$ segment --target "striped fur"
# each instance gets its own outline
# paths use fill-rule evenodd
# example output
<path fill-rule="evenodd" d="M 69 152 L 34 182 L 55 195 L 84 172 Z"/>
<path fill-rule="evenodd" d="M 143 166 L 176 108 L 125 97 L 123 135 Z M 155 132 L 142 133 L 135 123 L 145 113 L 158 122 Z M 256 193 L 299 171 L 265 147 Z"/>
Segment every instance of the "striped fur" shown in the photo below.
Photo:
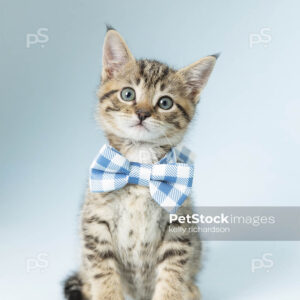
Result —
<path fill-rule="evenodd" d="M 200 294 L 195 282 L 195 277 L 200 267 L 201 245 L 198 234 L 187 230 L 187 224 L 170 224 L 168 214 L 152 200 L 147 187 L 127 184 L 123 189 L 107 193 L 92 193 L 88 190 L 81 214 L 82 258 L 82 266 L 77 275 L 66 282 L 65 289 L 66 298 L 70 300 L 82 299 L 87 300 L 123 300 L 126 294 L 137 300 L 200 300 Z M 177 71 L 158 61 L 145 59 L 141 60 L 134 59 L 123 39 L 115 30 L 109 30 L 106 36 L 103 51 L 103 67 L 101 84 L 98 92 L 99 102 L 97 112 L 97 117 L 111 145 L 118 150 L 129 160 L 144 163 L 155 163 L 181 141 L 194 115 L 200 92 L 205 85 L 215 62 L 215 56 L 207 57 L 186 68 Z M 131 101 L 124 101 L 121 96 L 122 89 L 129 87 L 135 91 L 135 99 Z M 167 96 L 173 100 L 173 106 L 166 111 L 159 106 L 159 99 Z M 189 197 L 177 213 L 184 215 L 193 213 Z M 143 119 L 138 118 L 142 111 Z M 75 296 L 69 295 L 72 290 Z M 180 228 L 184 230 L 172 230 Z"/>

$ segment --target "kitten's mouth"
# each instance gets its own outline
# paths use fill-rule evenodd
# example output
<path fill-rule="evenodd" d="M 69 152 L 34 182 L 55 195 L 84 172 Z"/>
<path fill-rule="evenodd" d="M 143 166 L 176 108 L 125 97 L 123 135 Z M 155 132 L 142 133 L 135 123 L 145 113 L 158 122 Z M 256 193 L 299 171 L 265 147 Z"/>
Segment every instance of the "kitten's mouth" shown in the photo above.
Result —
<path fill-rule="evenodd" d="M 132 125 L 131 127 L 137 128 L 142 130 L 145 129 L 146 131 L 150 131 L 149 130 L 145 125 L 143 122 L 139 122 L 139 123 Z"/>

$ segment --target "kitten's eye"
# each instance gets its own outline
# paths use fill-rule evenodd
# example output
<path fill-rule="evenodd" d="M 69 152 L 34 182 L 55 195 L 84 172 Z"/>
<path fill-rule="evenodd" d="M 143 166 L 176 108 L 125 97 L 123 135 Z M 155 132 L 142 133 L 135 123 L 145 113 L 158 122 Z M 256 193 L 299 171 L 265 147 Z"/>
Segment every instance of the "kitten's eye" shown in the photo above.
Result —
<path fill-rule="evenodd" d="M 173 105 L 173 100 L 171 98 L 167 97 L 162 97 L 158 102 L 158 106 L 163 109 L 165 110 L 169 110 Z"/>
<path fill-rule="evenodd" d="M 135 100 L 135 91 L 131 88 L 124 88 L 121 92 L 121 98 L 125 101 L 131 101 Z"/>

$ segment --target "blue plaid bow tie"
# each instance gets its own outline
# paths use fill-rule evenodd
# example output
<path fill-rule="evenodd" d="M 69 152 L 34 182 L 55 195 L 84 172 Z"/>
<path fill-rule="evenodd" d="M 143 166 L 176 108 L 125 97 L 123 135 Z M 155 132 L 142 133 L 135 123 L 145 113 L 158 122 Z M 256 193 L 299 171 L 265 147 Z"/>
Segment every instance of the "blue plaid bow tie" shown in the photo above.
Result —
<path fill-rule="evenodd" d="M 135 162 L 129 162 L 122 154 L 112 147 L 108 145 L 104 145 L 90 167 L 90 190 L 93 192 L 107 192 L 120 189 L 129 184 L 136 184 L 145 186 L 149 186 L 150 193 L 153 199 L 161 206 L 170 212 L 176 212 L 177 208 L 181 206 L 184 201 L 190 194 L 193 180 L 193 173 L 194 169 L 192 164 L 191 151 L 184 147 L 180 148 L 174 148 L 163 158 L 158 162 L 154 164 L 143 164 Z M 178 159 L 181 163 L 176 163 Z"/>

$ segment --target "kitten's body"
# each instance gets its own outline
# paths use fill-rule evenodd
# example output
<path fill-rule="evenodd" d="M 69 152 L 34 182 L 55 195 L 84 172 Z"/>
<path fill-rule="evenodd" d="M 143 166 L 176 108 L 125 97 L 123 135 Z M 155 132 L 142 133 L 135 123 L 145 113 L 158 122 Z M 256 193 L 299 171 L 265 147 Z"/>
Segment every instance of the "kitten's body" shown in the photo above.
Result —
<path fill-rule="evenodd" d="M 99 251 L 106 252 L 112 248 L 116 256 L 114 259 L 117 271 L 120 275 L 122 290 L 136 299 L 150 300 L 154 292 L 157 279 L 157 270 L 158 264 L 163 258 L 164 249 L 176 250 L 178 254 L 173 261 L 180 265 L 168 271 L 168 279 L 177 282 L 185 281 L 189 282 L 189 287 L 192 288 L 194 277 L 199 268 L 200 256 L 200 242 L 197 234 L 180 232 L 176 234 L 169 233 L 169 215 L 151 199 L 148 187 L 129 185 L 120 190 L 106 194 L 100 194 L 88 193 L 82 212 L 83 228 L 83 240 L 89 244 L 87 236 L 108 237 L 107 224 L 97 224 L 99 220 L 107 222 L 109 226 L 111 244 L 100 245 L 100 240 L 97 247 Z M 135 160 L 139 153 L 132 149 L 140 146 L 134 146 L 119 150 L 130 160 Z M 148 149 L 149 159 L 144 154 L 145 159 L 138 162 L 145 163 L 152 163 L 158 160 L 157 156 L 153 157 L 153 148 Z M 97 267 L 88 271 L 95 277 L 106 272 Z M 84 246 L 83 256 L 84 260 L 94 251 Z M 117 295 L 113 296 L 116 291 L 115 287 L 110 290 L 111 299 L 118 299 Z M 100 287 L 105 295 L 105 284 Z M 186 207 L 190 206 L 189 198 L 185 203 Z M 194 296 L 185 299 L 198 299 Z M 187 213 L 188 208 L 181 208 Z M 83 274 L 87 271 L 83 266 Z M 110 289 L 112 285 L 108 284 L 107 288 Z M 94 223 L 89 221 L 94 219 Z"/>
<path fill-rule="evenodd" d="M 82 255 L 82 267 L 78 275 L 66 282 L 65 293 L 69 300 L 81 299 L 92 300 L 122 300 L 126 294 L 137 300 L 196 300 L 201 298 L 195 283 L 195 276 L 199 270 L 201 246 L 198 235 L 185 229 L 188 224 L 169 224 L 169 214 L 151 198 L 148 187 L 136 185 L 128 185 L 121 189 L 107 193 L 92 193 L 88 191 L 81 215 L 83 248 Z M 197 74 L 190 74 L 190 81 L 184 81 L 186 69 L 179 73 L 156 61 L 135 61 L 121 37 L 115 31 L 109 32 L 104 48 L 104 70 L 102 76 L 102 84 L 99 91 L 99 114 L 101 124 L 111 145 L 118 150 L 130 161 L 153 164 L 162 158 L 169 150 L 180 142 L 195 110 L 196 99 L 213 67 L 209 64 L 197 69 L 198 75 L 202 71 L 202 84 L 197 87 L 197 93 L 192 82 Z M 135 91 L 136 97 L 131 103 L 123 101 L 118 93 L 128 86 Z M 174 99 L 174 105 L 166 112 L 157 106 L 157 101 L 165 95 Z M 191 202 L 188 197 L 176 213 L 184 215 L 192 213 Z M 213 64 L 216 58 L 211 57 L 207 60 Z M 140 121 L 137 125 L 137 114 Z"/>

